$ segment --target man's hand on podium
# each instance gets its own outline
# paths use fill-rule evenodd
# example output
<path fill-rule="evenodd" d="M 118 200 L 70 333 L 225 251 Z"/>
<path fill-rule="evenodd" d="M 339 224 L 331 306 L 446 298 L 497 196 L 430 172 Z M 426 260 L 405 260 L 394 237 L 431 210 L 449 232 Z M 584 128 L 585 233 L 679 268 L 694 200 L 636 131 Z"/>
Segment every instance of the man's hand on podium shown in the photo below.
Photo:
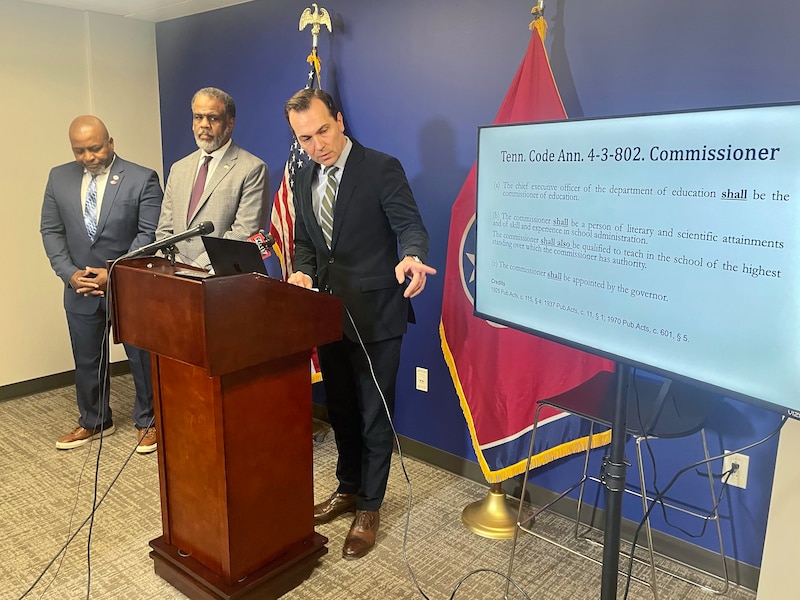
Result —
<path fill-rule="evenodd" d="M 313 281 L 311 277 L 297 270 L 288 277 L 287 282 L 288 283 L 302 287 L 308 289 L 312 289 Z"/>

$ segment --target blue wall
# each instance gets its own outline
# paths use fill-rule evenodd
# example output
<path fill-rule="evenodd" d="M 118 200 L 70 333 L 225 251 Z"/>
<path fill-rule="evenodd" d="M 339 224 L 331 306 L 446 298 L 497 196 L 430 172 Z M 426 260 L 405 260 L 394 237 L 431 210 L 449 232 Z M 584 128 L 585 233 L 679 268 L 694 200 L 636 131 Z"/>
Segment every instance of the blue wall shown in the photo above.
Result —
<path fill-rule="evenodd" d="M 429 263 L 443 269 L 451 205 L 476 155 L 476 127 L 492 121 L 528 43 L 531 0 L 491 3 L 484 0 L 408 0 L 399 3 L 341 0 L 324 5 L 332 15 L 334 34 L 321 33 L 320 54 L 323 60 L 323 83 L 340 97 L 347 132 L 363 143 L 397 156 L 403 162 L 432 239 Z M 668 3 L 649 1 L 548 0 L 545 13 L 550 26 L 547 41 L 554 73 L 570 117 L 587 117 L 794 100 L 800 99 L 800 38 L 794 30 L 800 19 L 800 4 L 783 0 L 678 0 Z M 298 31 L 299 14 L 309 4 L 284 0 L 259 0 L 156 25 L 165 167 L 194 149 L 188 101 L 195 90 L 208 84 L 223 88 L 236 98 L 238 110 L 234 136 L 238 143 L 263 158 L 271 168 L 273 192 L 277 187 L 291 138 L 282 111 L 284 101 L 305 83 L 310 33 Z M 438 326 L 442 297 L 442 277 L 433 277 L 415 305 L 419 322 L 406 337 L 398 388 L 396 424 L 400 434 L 474 461 L 468 431 L 439 348 Z M 731 489 L 724 507 L 727 551 L 737 560 L 760 565 L 776 447 L 774 441 L 752 452 L 748 490 Z M 712 453 L 745 445 L 765 435 L 779 423 L 775 415 L 735 401 L 721 399 L 711 429 Z M 655 449 L 661 483 L 700 454 L 684 442 L 662 442 Z M 564 488 L 578 466 L 574 459 L 540 471 L 535 482 L 553 489 Z M 696 475 L 685 476 L 676 495 L 701 498 L 707 496 L 707 483 Z M 429 367 L 429 393 L 415 391 L 413 370 L 418 365 Z M 625 515 L 637 521 L 641 512 L 635 504 L 626 506 Z M 656 519 L 658 528 L 682 538 L 687 537 Z M 706 535 L 695 543 L 713 548 L 713 538 Z"/>

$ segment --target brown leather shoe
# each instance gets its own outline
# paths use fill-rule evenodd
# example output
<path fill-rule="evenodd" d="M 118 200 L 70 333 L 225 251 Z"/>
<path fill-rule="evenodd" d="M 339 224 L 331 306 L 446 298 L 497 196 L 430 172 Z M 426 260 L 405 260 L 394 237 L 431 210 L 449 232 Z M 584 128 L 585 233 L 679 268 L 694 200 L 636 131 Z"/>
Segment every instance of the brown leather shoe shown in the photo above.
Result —
<path fill-rule="evenodd" d="M 314 506 L 314 521 L 315 525 L 327 523 L 333 520 L 344 513 L 355 512 L 356 506 L 356 494 L 345 494 L 336 492 L 331 495 L 329 499 L 321 503 Z"/>
<path fill-rule="evenodd" d="M 157 449 L 157 442 L 156 427 L 149 427 L 138 430 L 138 444 L 136 450 L 137 453 L 141 454 L 145 454 L 153 452 Z"/>
<path fill-rule="evenodd" d="M 357 510 L 357 512 L 345 541 L 342 553 L 343 558 L 347 560 L 353 560 L 361 558 L 365 555 L 374 547 L 380 522 L 379 511 L 371 511 Z"/>
<path fill-rule="evenodd" d="M 57 440 L 56 445 L 57 449 L 63 450 L 75 448 L 86 444 L 102 436 L 105 437 L 111 435 L 115 432 L 115 426 L 112 424 L 104 429 L 101 427 L 89 429 L 79 426 L 74 429 Z"/>

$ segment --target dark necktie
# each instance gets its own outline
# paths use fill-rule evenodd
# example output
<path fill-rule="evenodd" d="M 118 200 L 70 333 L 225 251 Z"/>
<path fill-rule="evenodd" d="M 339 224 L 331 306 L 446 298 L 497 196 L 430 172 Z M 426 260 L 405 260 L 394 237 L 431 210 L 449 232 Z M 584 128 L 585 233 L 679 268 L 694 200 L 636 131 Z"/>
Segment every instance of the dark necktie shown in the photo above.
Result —
<path fill-rule="evenodd" d="M 96 179 L 97 175 L 92 174 L 90 183 L 87 187 L 84 210 L 84 219 L 87 232 L 90 240 L 94 241 L 97 228 L 97 186 Z"/>
<path fill-rule="evenodd" d="M 196 208 L 199 203 L 204 191 L 205 186 L 208 173 L 208 166 L 211 159 L 211 155 L 206 155 L 197 175 L 191 195 L 187 216 L 187 225 L 188 225 Z"/>
<path fill-rule="evenodd" d="M 319 223 L 323 233 L 327 246 L 331 247 L 333 231 L 333 208 L 335 200 L 338 183 L 334 175 L 338 169 L 335 165 L 327 168 L 325 173 L 327 180 L 325 192 L 321 200 L 320 206 Z"/>

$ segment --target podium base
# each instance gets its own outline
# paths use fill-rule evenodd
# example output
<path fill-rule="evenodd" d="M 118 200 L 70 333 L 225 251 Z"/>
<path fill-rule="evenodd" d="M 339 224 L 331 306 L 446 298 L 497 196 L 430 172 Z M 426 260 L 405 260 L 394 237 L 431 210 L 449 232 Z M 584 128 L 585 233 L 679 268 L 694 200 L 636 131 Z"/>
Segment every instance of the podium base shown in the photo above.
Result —
<path fill-rule="evenodd" d="M 327 553 L 327 538 L 315 532 L 311 540 L 279 557 L 235 584 L 227 584 L 222 577 L 191 557 L 180 555 L 177 548 L 165 542 L 163 536 L 149 542 L 152 549 L 149 555 L 153 560 L 155 573 L 192 600 L 275 600 L 296 587 L 309 577 L 321 557 Z"/>

